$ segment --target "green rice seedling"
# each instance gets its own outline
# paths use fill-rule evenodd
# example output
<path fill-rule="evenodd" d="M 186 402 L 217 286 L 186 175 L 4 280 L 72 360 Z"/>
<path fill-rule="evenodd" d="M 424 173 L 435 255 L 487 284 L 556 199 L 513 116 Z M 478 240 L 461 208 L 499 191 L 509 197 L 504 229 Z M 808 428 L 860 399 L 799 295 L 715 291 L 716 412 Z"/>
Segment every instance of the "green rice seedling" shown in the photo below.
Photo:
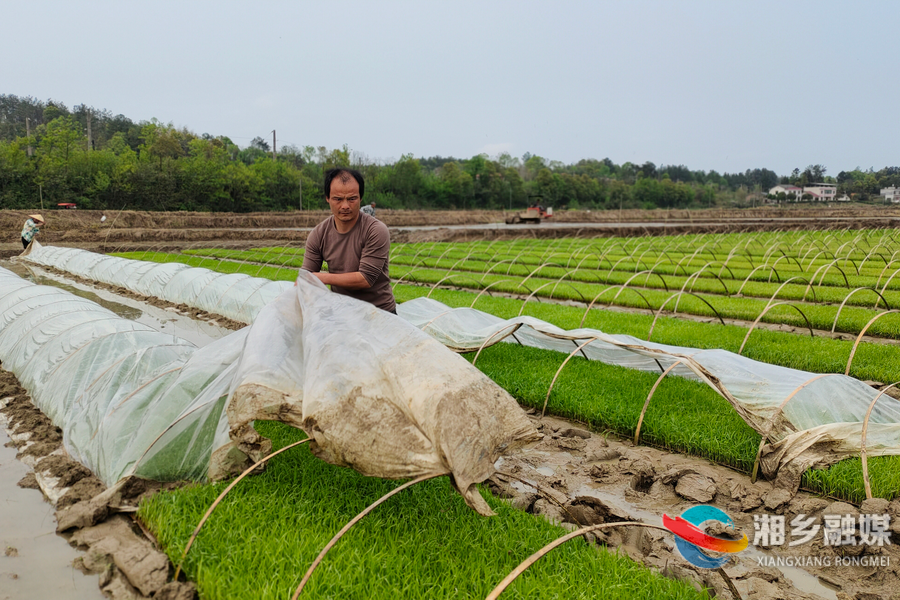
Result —
<path fill-rule="evenodd" d="M 542 519 L 514 509 L 484 491 L 483 495 L 498 515 L 489 519 L 478 516 L 454 492 L 445 477 L 404 490 L 359 523 L 329 554 L 314 575 L 301 598 L 482 598 L 519 562 L 546 543 L 563 535 L 565 530 Z M 333 466 L 313 457 L 305 446 L 273 458 L 265 472 L 241 482 L 223 502 L 203 530 L 185 564 L 186 574 L 197 583 L 202 598 L 219 600 L 243 598 L 278 599 L 289 597 L 309 564 L 332 535 L 369 503 L 398 485 L 394 482 L 365 477 L 352 470 Z M 507 592 L 508 598 L 595 598 L 598 589 L 604 590 L 604 597 L 627 599 L 634 597 L 696 599 L 706 597 L 687 582 L 668 580 L 623 557 L 576 540 L 541 561 Z M 138 515 L 158 537 L 166 553 L 176 561 L 202 513 L 226 484 L 194 485 L 156 495 L 142 502 Z M 272 438 L 276 449 L 302 437 L 302 433 L 281 423 L 257 423 L 261 433 Z"/>
<path fill-rule="evenodd" d="M 717 462 L 745 471 L 750 471 L 760 437 L 725 400 L 704 384 L 672 376 L 662 382 L 652 399 L 643 422 L 641 439 L 659 447 L 709 458 Z M 548 412 L 585 423 L 597 430 L 611 430 L 623 436 L 633 436 L 644 401 L 660 373 L 645 372 L 586 360 L 576 356 L 566 366 L 559 377 L 549 399 Z M 521 404 L 540 409 L 544 403 L 549 384 L 566 355 L 556 352 L 502 343 L 483 350 L 475 365 L 514 396 Z"/>

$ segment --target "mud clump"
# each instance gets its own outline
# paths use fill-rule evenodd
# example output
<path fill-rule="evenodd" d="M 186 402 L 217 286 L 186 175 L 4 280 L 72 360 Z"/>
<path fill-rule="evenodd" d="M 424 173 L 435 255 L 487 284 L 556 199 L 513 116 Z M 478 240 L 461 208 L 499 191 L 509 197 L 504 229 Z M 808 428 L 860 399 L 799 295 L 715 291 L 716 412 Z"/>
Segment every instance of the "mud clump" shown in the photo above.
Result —
<path fill-rule="evenodd" d="M 40 489 L 40 486 L 33 472 L 28 472 L 18 483 L 17 481 L 17 486 L 24 489 Z"/>
<path fill-rule="evenodd" d="M 193 583 L 169 582 L 169 563 L 167 557 L 149 541 L 131 519 L 116 513 L 134 511 L 142 498 L 163 489 L 179 487 L 180 483 L 158 483 L 131 477 L 121 481 L 109 489 L 88 469 L 68 456 L 63 448 L 61 431 L 34 405 L 13 374 L 0 368 L 0 408 L 14 437 L 10 445 L 20 449 L 18 456 L 36 469 L 17 482 L 20 487 L 40 489 L 49 496 L 61 493 L 56 502 L 57 532 L 72 531 L 70 542 L 85 550 L 85 555 L 76 561 L 78 567 L 87 572 L 100 574 L 100 587 L 106 597 L 125 600 L 192 600 L 197 596 Z M 4 553 L 10 558 L 19 552 L 9 546 Z"/>
<path fill-rule="evenodd" d="M 92 498 L 98 495 L 104 491 L 107 487 L 96 477 L 92 475 L 83 478 L 76 482 L 57 502 L 57 509 L 60 510 Z"/>
<path fill-rule="evenodd" d="M 73 485 L 84 478 L 92 475 L 91 471 L 79 463 L 65 456 L 59 455 L 50 455 L 39 461 L 35 466 L 36 471 L 58 479 L 58 486 L 65 488 Z"/>

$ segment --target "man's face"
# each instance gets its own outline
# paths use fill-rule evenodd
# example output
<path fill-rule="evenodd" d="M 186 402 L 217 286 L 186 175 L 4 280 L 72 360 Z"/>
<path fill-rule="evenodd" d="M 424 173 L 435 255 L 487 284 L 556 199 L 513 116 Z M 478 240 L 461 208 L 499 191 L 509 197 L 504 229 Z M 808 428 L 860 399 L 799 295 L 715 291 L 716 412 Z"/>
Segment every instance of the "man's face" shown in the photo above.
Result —
<path fill-rule="evenodd" d="M 359 184 L 353 177 L 349 177 L 344 182 L 340 176 L 331 181 L 330 197 L 327 200 L 330 206 L 335 219 L 348 224 L 354 222 L 358 217 L 360 201 L 359 188 Z"/>

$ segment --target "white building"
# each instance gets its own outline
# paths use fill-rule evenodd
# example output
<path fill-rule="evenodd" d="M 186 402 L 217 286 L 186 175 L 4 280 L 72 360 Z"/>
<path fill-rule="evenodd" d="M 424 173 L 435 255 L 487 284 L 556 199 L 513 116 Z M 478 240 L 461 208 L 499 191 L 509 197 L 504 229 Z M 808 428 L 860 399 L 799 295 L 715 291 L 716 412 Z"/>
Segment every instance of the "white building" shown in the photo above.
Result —
<path fill-rule="evenodd" d="M 828 202 L 837 200 L 836 192 L 837 186 L 833 184 L 816 183 L 802 188 L 797 186 L 786 184 L 778 185 L 770 189 L 768 193 L 773 196 L 782 193 L 788 195 L 793 194 L 796 200 L 801 200 L 804 194 L 810 194 L 812 201 L 821 201 Z"/>
<path fill-rule="evenodd" d="M 836 190 L 837 186 L 832 184 L 825 184 L 820 183 L 803 187 L 803 193 L 811 195 L 813 201 L 834 201 L 836 198 Z"/>
<path fill-rule="evenodd" d="M 885 198 L 885 202 L 900 203 L 900 188 L 894 187 L 889 187 L 887 188 L 882 188 L 880 191 L 880 195 Z"/>
<path fill-rule="evenodd" d="M 780 193 L 783 193 L 787 195 L 791 194 L 795 195 L 798 200 L 801 196 L 803 191 L 800 187 L 792 185 L 786 184 L 778 185 L 770 189 L 768 193 L 770 195 L 775 196 Z"/>

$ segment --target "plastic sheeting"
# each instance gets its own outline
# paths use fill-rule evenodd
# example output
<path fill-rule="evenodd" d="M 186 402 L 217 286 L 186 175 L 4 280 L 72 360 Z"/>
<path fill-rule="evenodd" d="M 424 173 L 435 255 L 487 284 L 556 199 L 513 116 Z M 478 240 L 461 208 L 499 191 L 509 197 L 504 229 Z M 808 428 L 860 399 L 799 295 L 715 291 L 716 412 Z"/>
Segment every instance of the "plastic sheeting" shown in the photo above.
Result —
<path fill-rule="evenodd" d="M 122 287 L 139 294 L 156 297 L 177 304 L 182 304 L 220 315 L 242 323 L 251 323 L 261 308 L 292 286 L 291 282 L 273 281 L 244 274 L 224 274 L 200 267 L 193 267 L 180 263 L 155 263 L 99 254 L 75 248 L 43 246 L 35 241 L 23 258 L 31 263 L 61 269 L 71 274 L 107 284 Z"/>
<path fill-rule="evenodd" d="M 261 311 L 250 330 L 235 378 L 235 391 L 226 409 L 234 438 L 243 450 L 259 440 L 251 424 L 256 419 L 277 419 L 303 429 L 312 437 L 311 451 L 329 463 L 350 467 L 366 475 L 388 478 L 409 478 L 427 475 L 452 474 L 454 485 L 472 508 L 485 515 L 493 514 L 474 485 L 492 476 L 499 454 L 541 437 L 513 398 L 464 359 L 403 320 L 368 303 L 330 292 L 315 276 L 301 270 L 295 293 L 287 291 Z"/>
<path fill-rule="evenodd" d="M 730 402 L 734 409 L 755 429 L 774 443 L 763 451 L 762 471 L 771 478 L 789 464 L 793 483 L 798 483 L 801 469 L 816 463 L 829 463 L 860 452 L 862 423 L 877 391 L 857 379 L 837 374 L 820 375 L 759 362 L 722 350 L 704 350 L 658 344 L 623 335 L 610 335 L 594 329 L 564 330 L 530 316 L 505 320 L 474 309 L 452 309 L 431 299 L 421 298 L 398 305 L 398 315 L 456 352 L 472 351 L 503 341 L 570 353 L 578 342 L 596 339 L 582 350 L 588 359 L 657 373 L 675 363 L 672 374 L 705 382 Z M 79 250 L 37 247 L 28 260 L 204 309 L 247 322 L 256 316 L 269 293 L 247 292 L 250 285 L 261 291 L 270 289 L 258 280 L 215 274 L 207 270 L 118 259 Z M 900 454 L 900 403 L 884 395 L 871 412 L 865 447 L 869 455 Z M 224 294 L 216 301 L 213 295 Z M 235 306 L 236 312 L 225 312 Z"/>
<path fill-rule="evenodd" d="M 525 316 L 506 320 L 471 308 L 452 308 L 429 298 L 420 298 L 398 305 L 398 312 L 404 319 L 426 331 L 445 345 L 460 352 L 473 351 L 502 341 L 570 353 L 580 344 L 595 339 L 581 350 L 589 360 L 659 373 L 675 363 L 672 374 L 704 382 L 723 396 L 754 429 L 776 443 L 765 448 L 762 464 L 764 474 L 772 478 L 787 465 L 794 463 L 785 473 L 791 486 L 798 485 L 801 472 L 814 464 L 827 464 L 860 452 L 862 426 L 867 412 L 878 391 L 857 379 L 840 374 L 817 374 L 759 362 L 724 350 L 704 350 L 653 343 L 626 335 L 610 335 L 594 329 L 563 330 L 541 320 Z M 900 402 L 883 394 L 872 410 L 866 438 L 866 452 L 870 455 L 900 455 Z"/>
<path fill-rule="evenodd" d="M 256 323 L 199 349 L 188 342 L 122 318 L 92 302 L 58 289 L 36 285 L 0 268 L 0 358 L 30 392 L 34 403 L 62 430 L 65 449 L 109 486 L 129 475 L 158 480 L 221 478 L 234 474 L 269 452 L 271 445 L 251 427 L 254 420 L 279 420 L 303 429 L 314 440 L 309 447 L 325 461 L 353 468 L 366 475 L 388 478 L 447 475 L 472 508 L 485 515 L 493 514 L 475 486 L 494 474 L 494 463 L 502 453 L 541 437 L 512 397 L 462 358 L 408 323 L 367 303 L 332 293 L 308 272 L 261 311 Z M 138 285 L 153 271 L 140 262 L 133 273 L 122 273 L 122 279 Z M 218 278 L 224 297 L 244 278 Z"/>
<path fill-rule="evenodd" d="M 33 401 L 63 432 L 63 443 L 70 455 L 93 471 L 107 486 L 130 474 L 156 480 L 201 479 L 207 475 L 212 449 L 230 444 L 224 409 L 233 371 L 247 331 L 236 332 L 199 349 L 186 341 L 121 317 L 91 301 L 53 287 L 35 285 L 4 269 L 0 269 L 0 356 L 4 367 L 16 374 L 21 384 L 30 391 Z"/>

